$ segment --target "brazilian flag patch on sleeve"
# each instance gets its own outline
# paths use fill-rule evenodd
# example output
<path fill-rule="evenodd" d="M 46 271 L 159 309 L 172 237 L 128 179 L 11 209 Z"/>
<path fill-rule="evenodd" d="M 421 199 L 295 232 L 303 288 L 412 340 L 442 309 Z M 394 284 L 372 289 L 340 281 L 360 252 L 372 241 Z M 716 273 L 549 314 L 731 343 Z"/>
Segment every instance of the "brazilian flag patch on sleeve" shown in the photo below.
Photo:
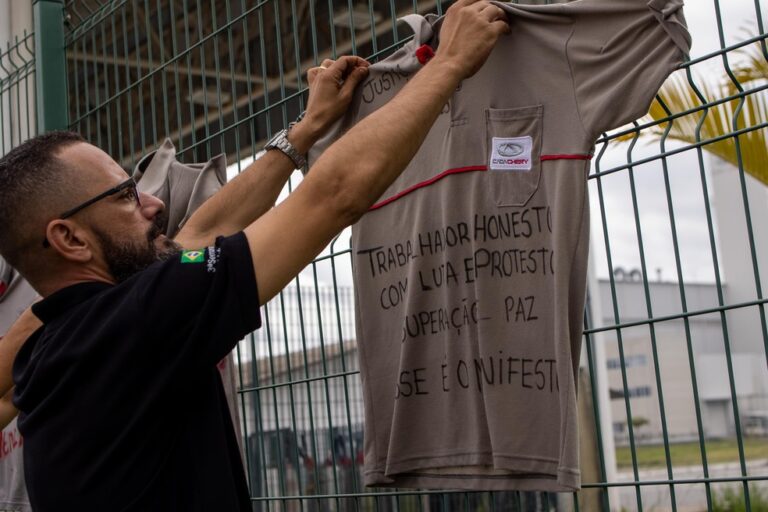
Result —
<path fill-rule="evenodd" d="M 181 263 L 204 263 L 204 250 L 184 250 L 181 254 Z"/>

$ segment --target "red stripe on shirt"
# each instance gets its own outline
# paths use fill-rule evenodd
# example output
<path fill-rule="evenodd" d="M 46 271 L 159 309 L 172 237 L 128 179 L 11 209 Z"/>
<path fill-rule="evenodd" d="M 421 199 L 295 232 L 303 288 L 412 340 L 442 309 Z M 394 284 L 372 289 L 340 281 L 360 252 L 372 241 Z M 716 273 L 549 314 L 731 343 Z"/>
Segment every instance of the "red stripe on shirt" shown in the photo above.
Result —
<path fill-rule="evenodd" d="M 487 171 L 487 166 L 468 166 L 447 170 L 429 179 L 416 184 L 382 201 L 373 205 L 369 210 L 374 210 L 380 208 L 405 196 L 418 189 L 431 185 L 449 175 L 477 171 Z"/>
<path fill-rule="evenodd" d="M 483 171 L 487 171 L 487 166 L 469 166 L 446 170 L 427 180 L 417 183 L 394 195 L 371 206 L 368 211 L 375 210 L 387 205 L 411 193 L 416 190 L 429 186 L 450 175 L 470 172 Z M 551 155 L 541 155 L 540 161 L 565 160 L 591 160 L 592 155 L 586 154 L 555 154 Z"/>
<path fill-rule="evenodd" d="M 588 154 L 555 154 L 551 155 L 542 155 L 540 158 L 541 161 L 562 160 L 591 160 L 594 155 Z"/>

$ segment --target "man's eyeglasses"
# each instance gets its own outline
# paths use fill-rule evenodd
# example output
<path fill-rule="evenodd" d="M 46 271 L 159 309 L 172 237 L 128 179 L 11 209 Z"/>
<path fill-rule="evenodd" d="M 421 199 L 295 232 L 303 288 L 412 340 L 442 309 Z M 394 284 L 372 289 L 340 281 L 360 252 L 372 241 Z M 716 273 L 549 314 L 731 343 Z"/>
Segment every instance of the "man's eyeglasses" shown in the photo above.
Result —
<path fill-rule="evenodd" d="M 64 212 L 57 217 L 59 219 L 65 219 L 72 216 L 91 205 L 101 200 L 125 191 L 127 198 L 131 199 L 135 202 L 137 206 L 141 206 L 140 194 L 136 188 L 137 184 L 132 177 L 125 181 L 82 203 Z M 43 241 L 43 247 L 49 247 L 50 245 L 46 237 Z"/>

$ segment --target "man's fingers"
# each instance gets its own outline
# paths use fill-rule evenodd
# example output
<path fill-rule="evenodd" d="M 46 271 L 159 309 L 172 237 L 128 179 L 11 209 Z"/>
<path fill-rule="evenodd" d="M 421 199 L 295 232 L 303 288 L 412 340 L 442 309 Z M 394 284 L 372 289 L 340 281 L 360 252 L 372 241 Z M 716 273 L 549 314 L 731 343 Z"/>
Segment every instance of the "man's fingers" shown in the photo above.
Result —
<path fill-rule="evenodd" d="M 491 26 L 495 33 L 499 35 L 503 34 L 507 34 L 511 32 L 511 28 L 509 24 L 505 19 L 492 22 Z"/>
<path fill-rule="evenodd" d="M 343 56 L 338 59 L 329 69 L 334 71 L 338 69 L 343 73 L 351 72 L 355 68 L 361 66 L 367 67 L 369 64 L 366 60 L 356 56 Z"/>
<path fill-rule="evenodd" d="M 477 2 L 473 2 L 469 5 L 465 7 L 473 12 L 478 12 L 482 11 L 487 8 L 492 5 L 490 4 L 489 4 L 487 0 L 478 0 Z"/>
<path fill-rule="evenodd" d="M 496 5 L 489 4 L 480 11 L 481 16 L 487 20 L 487 21 L 492 22 L 499 20 L 506 20 L 506 15 L 505 11 Z"/>
<path fill-rule="evenodd" d="M 485 0 L 459 0 L 453 4 L 454 9 L 455 8 L 459 8 L 463 6 L 467 6 Z"/>
<path fill-rule="evenodd" d="M 364 71 L 357 71 L 363 75 L 357 75 L 356 71 L 360 69 L 366 70 L 370 63 L 364 59 L 356 56 L 343 56 L 336 60 L 328 59 L 324 59 L 319 66 L 311 68 L 307 70 L 307 80 L 310 86 L 321 76 L 327 76 L 329 80 L 333 80 L 340 89 L 343 86 L 348 76 L 355 76 L 355 84 L 359 82 L 359 79 L 368 74 Z"/>
<path fill-rule="evenodd" d="M 347 76 L 341 88 L 342 94 L 347 94 L 351 95 L 357 86 L 368 74 L 368 66 L 364 65 L 356 65 Z"/>
<path fill-rule="evenodd" d="M 359 68 L 368 68 L 369 63 L 360 57 L 352 56 L 344 56 L 335 61 L 325 72 L 329 73 L 338 84 L 340 88 L 349 76 L 355 75 L 354 71 Z"/>
<path fill-rule="evenodd" d="M 320 67 L 312 67 L 314 68 L 310 68 L 307 72 L 307 79 L 309 84 L 312 85 L 318 74 L 323 69 Z"/>

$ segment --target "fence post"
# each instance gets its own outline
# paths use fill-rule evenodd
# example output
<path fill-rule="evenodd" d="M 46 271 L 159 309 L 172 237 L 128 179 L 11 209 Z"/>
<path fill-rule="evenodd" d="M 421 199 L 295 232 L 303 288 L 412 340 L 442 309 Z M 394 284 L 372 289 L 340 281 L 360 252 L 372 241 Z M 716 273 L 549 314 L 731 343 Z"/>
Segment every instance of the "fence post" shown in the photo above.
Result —
<path fill-rule="evenodd" d="M 66 129 L 68 125 L 65 51 L 64 38 L 63 0 L 37 0 L 33 6 L 34 12 L 36 62 L 37 112 L 37 121 L 38 133 L 44 133 L 49 131 Z"/>

